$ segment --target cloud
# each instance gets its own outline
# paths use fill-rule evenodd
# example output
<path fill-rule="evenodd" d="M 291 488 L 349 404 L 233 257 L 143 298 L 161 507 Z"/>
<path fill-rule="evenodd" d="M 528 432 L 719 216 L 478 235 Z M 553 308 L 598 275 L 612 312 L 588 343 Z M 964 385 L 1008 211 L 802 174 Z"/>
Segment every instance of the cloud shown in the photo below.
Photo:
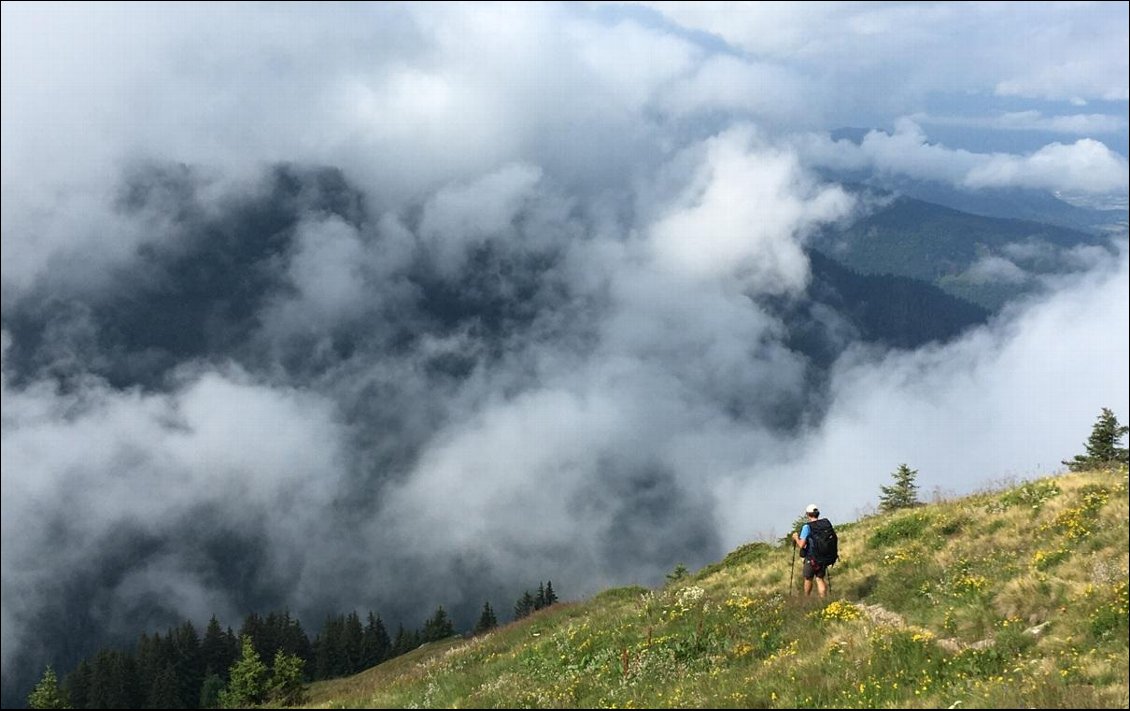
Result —
<path fill-rule="evenodd" d="M 1129 184 L 1127 159 L 1094 139 L 1080 139 L 1071 144 L 1051 143 L 1028 155 L 997 153 L 978 153 L 962 149 L 952 149 L 930 141 L 917 123 L 905 117 L 898 120 L 892 133 L 875 130 L 868 132 L 859 144 L 845 140 L 833 141 L 825 134 L 811 134 L 794 138 L 794 143 L 805 158 L 817 164 L 844 170 L 874 169 L 880 172 L 948 183 L 961 187 L 974 188 L 1025 187 L 1056 191 L 1102 194 L 1125 192 Z"/>
<path fill-rule="evenodd" d="M 1020 96 L 1075 101 L 1094 98 L 1112 101 L 1124 101 L 1130 98 L 1126 81 L 1128 61 L 1120 59 L 1130 51 L 1126 36 L 1119 38 L 1108 33 L 1096 44 L 1087 46 L 1080 57 L 1072 47 L 1071 55 L 1065 54 L 1064 43 L 1074 44 L 1073 34 L 1083 28 L 1076 27 L 1062 28 L 1042 27 L 1041 45 L 1052 50 L 1049 59 L 1017 71 L 1015 75 L 998 83 L 995 92 L 1005 96 Z"/>
<path fill-rule="evenodd" d="M 1128 92 L 1127 9 L 1120 5 L 1089 6 L 1086 12 L 1060 5 L 1004 6 L 988 3 L 970 3 L 957 6 L 946 3 L 885 4 L 855 3 L 805 4 L 777 3 L 729 3 L 696 1 L 648 3 L 653 8 L 677 24 L 717 35 L 733 46 L 762 59 L 778 61 L 805 74 L 832 74 L 840 80 L 840 93 L 871 89 L 867 76 L 891 77 L 881 87 L 887 94 L 902 98 L 937 91 L 990 91 L 1002 95 L 1058 100 L 1086 99 L 1127 100 Z M 897 67 L 897 72 L 883 72 L 882 67 Z"/>
<path fill-rule="evenodd" d="M 669 86 L 657 99 L 657 103 L 677 116 L 726 111 L 771 121 L 802 121 L 811 108 L 807 104 L 808 98 L 817 92 L 809 79 L 782 66 L 763 62 L 755 62 L 732 56 L 713 56 L 700 63 L 693 73 L 687 73 Z"/>
<path fill-rule="evenodd" d="M 842 360 L 835 371 L 828 417 L 795 446 L 795 455 L 720 482 L 715 489 L 724 541 L 732 545 L 745 539 L 751 520 L 771 521 L 777 534 L 795 518 L 800 502 L 794 493 L 768 486 L 764 482 L 801 478 L 823 511 L 835 520 L 849 520 L 877 505 L 879 486 L 890 482 L 890 474 L 903 462 L 919 470 L 918 484 L 925 499 L 934 491 L 953 497 L 995 483 L 1059 470 L 1061 461 L 1081 451 L 1101 407 L 1111 407 L 1122 422 L 1130 412 L 1128 375 L 1124 367 L 1094 368 L 1095 363 L 1125 363 L 1129 355 L 1128 251 L 1123 240 L 1117 260 L 1059 286 L 1059 290 L 1024 305 L 1004 318 L 951 344 L 912 352 L 893 352 L 877 356 L 864 350 Z"/>
<path fill-rule="evenodd" d="M 105 634 L 133 638 L 141 625 L 160 623 L 162 616 L 146 619 L 153 594 L 163 609 L 205 620 L 210 610 L 234 613 L 248 602 L 231 598 L 225 571 L 208 555 L 209 537 L 232 531 L 234 547 L 241 535 L 251 535 L 270 559 L 263 582 L 285 591 L 303 578 L 304 558 L 330 542 L 322 535 L 331 520 L 332 503 L 348 465 L 342 428 L 334 419 L 332 405 L 320 396 L 258 384 L 241 371 L 185 373 L 182 384 L 167 394 L 146 395 L 134 390 L 118 391 L 95 379 L 68 393 L 44 381 L 26 389 L 11 386 L 5 365 L 3 385 L 3 513 L 4 669 L 10 670 L 21 650 L 50 626 L 43 618 L 43 599 L 67 600 L 69 586 L 79 585 L 104 606 L 77 612 L 81 619 L 106 625 Z M 218 527 L 209 534 L 180 537 L 201 514 L 216 519 Z M 117 566 L 112 557 L 132 546 L 138 554 L 137 565 Z M 147 540 L 161 542 L 154 554 L 144 554 Z M 135 532 L 124 541 L 117 534 L 124 529 Z M 89 588 L 88 575 L 103 582 Z M 4 332 L 6 356 L 11 336 Z"/>
<path fill-rule="evenodd" d="M 995 256 L 986 256 L 974 263 L 963 275 L 971 281 L 978 284 L 993 283 L 1017 284 L 1022 283 L 1028 279 L 1027 273 L 1013 262 L 1003 257 Z"/>
<path fill-rule="evenodd" d="M 513 231 L 513 224 L 525 202 L 531 198 L 541 176 L 540 168 L 527 165 L 508 165 L 467 185 L 449 186 L 439 191 L 424 204 L 420 228 L 421 236 L 433 251 L 439 270 L 449 274 L 459 271 L 463 266 L 467 251 L 495 237 L 507 238 Z"/>
<path fill-rule="evenodd" d="M 355 228 L 348 224 L 339 217 L 333 216 L 317 222 L 309 222 L 299 226 L 287 269 L 287 277 L 294 290 L 293 298 L 283 298 L 278 305 L 263 315 L 269 329 L 280 329 L 287 332 L 306 330 L 320 331 L 330 324 L 355 315 L 362 307 L 366 296 L 364 267 L 368 257 L 363 243 Z"/>
<path fill-rule="evenodd" d="M 1048 115 L 1036 110 L 1006 112 L 990 116 L 946 116 L 923 113 L 912 115 L 911 119 L 920 124 L 978 127 L 1015 131 L 1040 131 L 1080 135 L 1113 134 L 1126 129 L 1127 123 L 1125 116 L 1094 113 L 1088 114 Z"/>
<path fill-rule="evenodd" d="M 733 273 L 743 274 L 753 288 L 774 293 L 801 291 L 807 282 L 808 264 L 801 248 L 803 235 L 821 223 L 832 222 L 849 214 L 853 202 L 840 187 L 814 186 L 806 177 L 795 155 L 764 146 L 750 147 L 753 136 L 748 127 L 734 129 L 709 141 L 702 167 L 678 202 L 679 207 L 652 226 L 651 235 L 656 258 L 665 268 L 699 279 L 713 279 Z"/>
<path fill-rule="evenodd" d="M 1013 186 L 1034 187 L 1055 190 L 1072 190 L 1102 194 L 1106 193 L 1125 192 L 1130 185 L 1127 160 L 1096 140 L 1081 139 L 1072 144 L 1052 143 L 1029 155 L 1021 157 L 995 154 L 971 170 L 964 179 L 965 184 L 973 188 Z"/>

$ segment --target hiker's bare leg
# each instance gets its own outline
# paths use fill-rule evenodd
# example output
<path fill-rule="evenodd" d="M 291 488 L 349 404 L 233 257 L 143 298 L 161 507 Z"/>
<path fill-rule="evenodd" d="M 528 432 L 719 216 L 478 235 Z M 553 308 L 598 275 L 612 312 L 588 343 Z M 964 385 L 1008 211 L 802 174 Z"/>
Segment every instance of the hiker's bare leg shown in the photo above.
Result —
<path fill-rule="evenodd" d="M 804 592 L 805 596 L 811 595 L 812 585 L 812 581 L 809 579 L 804 579 Z"/>
<path fill-rule="evenodd" d="M 817 577 L 816 579 L 819 596 L 822 598 L 826 597 L 828 589 L 828 585 L 824 577 Z"/>

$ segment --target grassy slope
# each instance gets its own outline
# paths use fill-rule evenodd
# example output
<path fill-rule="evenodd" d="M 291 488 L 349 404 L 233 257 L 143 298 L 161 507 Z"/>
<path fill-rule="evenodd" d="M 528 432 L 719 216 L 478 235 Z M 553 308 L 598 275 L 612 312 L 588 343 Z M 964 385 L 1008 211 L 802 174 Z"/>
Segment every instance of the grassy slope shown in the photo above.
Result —
<path fill-rule="evenodd" d="M 438 642 L 349 678 L 313 684 L 309 702 L 316 707 L 768 707 L 947 708 L 1118 707 L 1128 706 L 1128 520 L 1127 471 L 1056 476 L 1012 488 L 839 524 L 841 560 L 831 574 L 832 593 L 826 601 L 788 594 L 791 569 L 788 549 L 759 542 L 741 546 L 722 561 L 661 589 L 612 588 L 584 602 L 559 604 L 479 638 Z"/>

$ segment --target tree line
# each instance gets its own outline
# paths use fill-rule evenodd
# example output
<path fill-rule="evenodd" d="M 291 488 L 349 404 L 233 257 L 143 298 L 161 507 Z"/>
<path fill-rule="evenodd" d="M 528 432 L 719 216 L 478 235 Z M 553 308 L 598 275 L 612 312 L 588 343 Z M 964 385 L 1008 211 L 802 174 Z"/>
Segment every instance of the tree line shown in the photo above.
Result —
<path fill-rule="evenodd" d="M 369 611 L 363 622 L 357 612 L 327 616 L 320 631 L 311 641 L 299 620 L 286 611 L 247 615 L 237 633 L 212 616 L 202 637 L 189 620 L 163 633 L 143 633 L 132 651 L 104 648 L 81 660 L 61 682 L 50 665 L 28 699 L 30 708 L 116 709 L 131 708 L 244 708 L 255 704 L 292 705 L 303 701 L 306 683 L 352 675 L 429 643 L 456 635 L 454 624 L 441 604 L 419 629 L 409 629 L 400 624 L 391 636 L 381 616 Z M 536 597 L 526 590 L 514 606 L 516 620 L 559 600 L 550 583 L 539 586 Z M 488 600 L 471 634 L 485 634 L 499 625 L 498 620 Z"/>

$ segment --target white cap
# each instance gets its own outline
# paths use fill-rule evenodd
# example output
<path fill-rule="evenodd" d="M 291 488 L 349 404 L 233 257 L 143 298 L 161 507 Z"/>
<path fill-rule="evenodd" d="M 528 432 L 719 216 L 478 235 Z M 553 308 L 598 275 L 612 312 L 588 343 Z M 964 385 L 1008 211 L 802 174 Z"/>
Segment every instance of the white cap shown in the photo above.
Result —
<path fill-rule="evenodd" d="M 806 507 L 805 512 L 807 514 L 818 514 L 819 510 L 816 504 L 810 504 Z"/>

